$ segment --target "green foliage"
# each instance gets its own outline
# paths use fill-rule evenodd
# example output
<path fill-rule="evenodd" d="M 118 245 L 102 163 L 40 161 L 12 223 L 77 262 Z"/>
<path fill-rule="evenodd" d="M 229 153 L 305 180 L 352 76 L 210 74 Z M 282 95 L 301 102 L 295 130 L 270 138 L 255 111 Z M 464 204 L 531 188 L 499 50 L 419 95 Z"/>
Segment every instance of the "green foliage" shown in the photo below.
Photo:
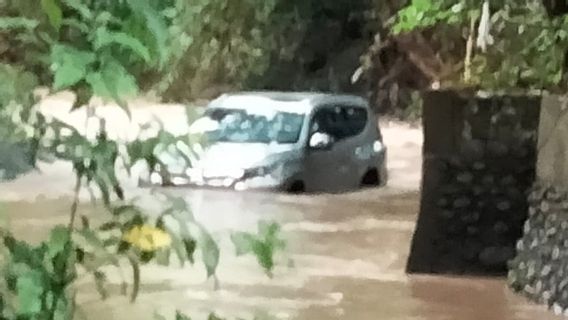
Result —
<path fill-rule="evenodd" d="M 210 277 L 214 276 L 214 275 L 219 263 L 220 254 L 218 245 L 208 233 L 202 231 L 201 251 L 202 251 L 203 262 L 206 268 L 207 272 L 207 276 Z"/>
<path fill-rule="evenodd" d="M 565 60 L 566 49 L 568 46 L 566 29 L 568 26 L 566 16 L 549 17 L 541 1 L 535 0 L 523 2 L 502 0 L 497 2 L 491 1 L 491 35 L 497 41 L 484 52 L 474 52 L 472 63 L 472 80 L 465 85 L 495 90 L 506 89 L 545 89 L 553 91 L 563 91 L 567 83 Z M 437 49 L 439 55 L 454 57 L 464 51 L 466 41 L 461 30 L 465 29 L 477 36 L 477 29 L 470 30 L 471 19 L 478 25 L 483 1 L 477 0 L 446 1 L 414 0 L 400 11 L 395 18 L 396 22 L 392 27 L 392 33 L 397 34 L 402 32 L 419 31 L 429 27 L 441 44 Z M 458 47 L 463 49 L 456 52 L 456 42 Z M 461 86 L 460 81 L 451 85 Z"/>
<path fill-rule="evenodd" d="M 42 85 L 48 85 L 55 91 L 67 89 L 83 90 L 82 102 L 88 102 L 91 95 L 113 100 L 124 106 L 126 98 L 137 95 L 139 84 L 136 79 L 141 73 L 162 68 L 169 59 L 168 26 L 172 22 L 163 16 L 162 9 L 149 0 L 129 1 L 89 1 L 84 3 L 76 0 L 41 0 L 42 15 L 37 13 L 29 17 L 28 9 L 15 2 L 8 3 L 7 15 L 12 13 L 21 17 L 0 16 L 0 25 L 11 32 L 2 34 L 6 41 L 15 43 L 22 52 L 26 51 L 28 56 L 33 56 L 37 71 L 41 71 Z M 22 64 L 30 64 L 24 58 Z"/>
<path fill-rule="evenodd" d="M 0 298 L 6 305 L 2 311 L 4 316 L 11 319 L 10 315 L 17 315 L 22 319 L 50 319 L 54 316 L 61 319 L 72 319 L 75 293 L 72 285 L 80 272 L 92 275 L 97 290 L 103 299 L 108 298 L 106 267 L 114 267 L 119 269 L 118 274 L 124 275 L 122 261 L 126 261 L 132 269 L 132 282 L 131 298 L 134 302 L 139 292 L 141 277 L 141 265 L 159 261 L 161 256 L 169 257 L 160 264 L 169 265 L 171 251 L 175 253 L 182 264 L 187 261 L 193 264 L 193 255 L 197 246 L 201 249 L 204 264 L 209 276 L 214 276 L 219 260 L 219 248 L 212 236 L 198 223 L 194 220 L 184 201 L 180 199 L 173 201 L 166 197 L 167 203 L 172 204 L 153 222 L 141 208 L 131 204 L 113 206 L 108 210 L 112 215 L 106 222 L 93 228 L 87 217 L 82 217 L 82 227 L 69 229 L 61 226 L 53 229 L 49 240 L 36 247 L 15 239 L 7 230 L 2 230 L 2 237 L 6 252 L 4 256 L 4 284 L 0 283 Z M 245 254 L 243 246 L 251 246 L 251 250 L 268 273 L 274 268 L 272 255 L 275 248 L 282 247 L 283 243 L 277 239 L 278 226 L 274 224 L 263 224 L 259 226 L 260 234 L 257 238 L 254 234 L 245 236 L 253 241 L 238 243 L 240 254 Z M 138 227 L 146 228 L 155 233 L 161 230 L 170 237 L 179 240 L 166 243 L 154 242 L 149 250 L 143 243 L 148 235 L 132 238 L 130 233 Z M 127 282 L 123 277 L 123 293 L 126 294 Z M 197 231 L 197 235 L 188 231 L 192 229 Z M 184 319 L 182 314 L 178 314 L 178 319 Z"/>
<path fill-rule="evenodd" d="M 34 108 L 35 98 L 32 93 L 37 83 L 37 78 L 32 74 L 25 71 L 20 67 L 0 63 L 0 78 L 11 80 L 0 83 L 0 180 L 11 179 L 32 169 L 39 147 L 39 141 L 45 128 L 45 120 Z"/>
<path fill-rule="evenodd" d="M 195 263 L 197 253 L 210 278 L 215 276 L 220 260 L 220 249 L 214 237 L 195 220 L 184 200 L 166 197 L 167 208 L 156 216 L 127 200 L 116 171 L 122 165 L 128 169 L 143 161 L 152 172 L 159 172 L 166 182 L 169 178 L 169 168 L 159 156 L 165 150 L 175 149 L 187 166 L 191 166 L 191 156 L 179 150 L 179 141 L 189 146 L 194 138 L 186 136 L 175 136 L 162 130 L 149 138 L 123 143 L 108 139 L 102 119 L 97 136 L 90 140 L 76 129 L 58 120 L 46 121 L 37 110 L 33 91 L 39 86 L 47 86 L 51 91 L 70 90 L 76 94 L 74 109 L 85 107 L 94 96 L 115 101 L 128 112 L 127 99 L 138 94 L 142 82 L 149 79 L 148 75 L 157 75 L 158 79 L 171 72 L 164 66 L 176 67 L 183 55 L 193 52 L 202 63 L 192 64 L 203 73 L 225 61 L 233 62 L 215 70 L 219 75 L 228 70 L 230 77 L 242 80 L 247 71 L 264 69 L 266 63 L 259 63 L 265 43 L 259 28 L 246 29 L 249 19 L 267 22 L 275 3 L 249 3 L 229 8 L 228 2 L 205 2 L 190 6 L 184 1 L 123 0 L 118 1 L 40 0 L 6 0 L 0 4 L 0 44 L 8 43 L 10 49 L 6 52 L 0 45 L 0 78 L 12 80 L 0 84 L 0 154 L 0 178 L 12 177 L 34 165 L 38 154 L 71 162 L 76 175 L 75 198 L 71 209 L 69 226 L 53 228 L 50 239 L 36 246 L 15 239 L 8 230 L 2 230 L 0 236 L 6 249 L 0 260 L 5 264 L 0 283 L 0 318 L 15 319 L 72 319 L 75 313 L 75 282 L 79 273 L 89 275 L 103 298 L 108 296 L 107 276 L 108 268 L 116 268 L 121 276 L 125 265 L 131 269 L 132 281 L 122 280 L 122 293 L 127 295 L 127 282 L 131 282 L 130 297 L 133 302 L 139 293 L 144 265 L 150 263 L 169 264 L 173 255 L 182 265 Z M 259 238 L 254 238 L 251 251 L 268 273 L 272 270 L 277 227 L 261 225 Z M 99 194 L 107 214 L 100 225 L 95 225 L 78 210 L 78 195 L 83 187 Z M 203 19 L 239 19 L 240 27 L 230 26 L 222 30 L 215 22 L 198 37 L 199 48 L 189 48 L 193 42 L 194 30 Z M 16 153 L 3 152 L 21 143 L 31 156 L 21 156 Z M 26 157 L 27 168 L 16 161 Z M 14 159 L 6 158 L 3 154 L 15 155 Z"/>
<path fill-rule="evenodd" d="M 36 28 L 39 24 L 37 21 L 20 17 L 13 18 L 9 17 L 2 17 L 4 18 L 0 18 L 0 30 L 21 29 L 32 30 Z"/>
<path fill-rule="evenodd" d="M 63 17 L 63 14 L 61 8 L 58 4 L 56 0 L 41 0 L 41 6 L 43 10 L 49 19 L 51 26 L 57 30 L 59 30 L 61 26 Z"/>
<path fill-rule="evenodd" d="M 178 311 L 176 313 L 175 320 L 191 320 L 191 318 L 190 317 L 185 315 Z"/>
<path fill-rule="evenodd" d="M 70 240 L 68 229 L 63 227 L 57 227 L 52 230 L 49 240 L 36 246 L 14 239 L 7 231 L 3 231 L 2 241 L 6 257 L 3 261 L 2 279 L 0 279 L 0 288 L 2 304 L 1 317 L 5 319 L 71 319 L 74 307 L 72 297 L 71 286 L 77 276 L 74 258 L 74 245 Z"/>
<path fill-rule="evenodd" d="M 149 49 L 136 38 L 126 33 L 122 32 L 112 32 L 105 29 L 98 29 L 96 32 L 94 45 L 96 50 L 99 50 L 107 46 L 114 45 L 121 46 L 125 48 L 129 48 L 132 52 L 142 58 L 146 62 L 151 61 Z"/>
<path fill-rule="evenodd" d="M 173 22 L 169 30 L 170 35 L 178 41 L 172 44 L 173 61 L 173 67 L 165 73 L 164 81 L 160 85 L 161 91 L 166 91 L 168 96 L 178 98 L 190 95 L 199 95 L 211 84 L 224 84 L 228 83 L 237 85 L 247 79 L 249 75 L 264 72 L 270 60 L 270 53 L 274 46 L 273 35 L 270 31 L 270 15 L 274 10 L 276 1 L 263 1 L 257 0 L 242 2 L 230 2 L 218 0 L 199 0 L 191 3 L 183 1 L 175 1 L 175 6 L 165 13 L 172 17 Z"/>
<path fill-rule="evenodd" d="M 38 84 L 37 78 L 31 73 L 26 71 L 21 67 L 5 64 L 0 64 L 0 78 L 5 79 L 10 79 L 10 81 L 3 81 L 0 85 L 0 121 L 2 121 L 2 126 L 0 126 L 0 137 L 8 138 L 14 135 L 14 129 L 20 129 L 20 131 L 29 131 L 28 123 L 33 125 L 34 116 L 33 107 L 35 100 L 33 91 Z"/>
<path fill-rule="evenodd" d="M 53 86 L 55 90 L 59 90 L 66 89 L 76 84 L 87 76 L 89 67 L 91 65 L 95 62 L 96 56 L 93 52 L 85 51 L 81 51 L 65 45 L 56 45 L 52 47 L 51 57 L 52 65 L 51 67 L 54 72 L 54 82 Z"/>
<path fill-rule="evenodd" d="M 485 86 L 493 89 L 510 88 L 533 89 L 545 89 L 553 91 L 563 91 L 567 81 L 566 74 L 565 56 L 568 45 L 566 30 L 568 26 L 566 18 L 549 18 L 540 3 L 527 6 L 514 6 L 501 10 L 494 15 L 495 21 L 493 31 L 497 39 L 501 39 L 485 54 L 478 54 L 474 59 L 474 71 L 478 82 L 487 84 Z"/>
<path fill-rule="evenodd" d="M 397 15 L 397 21 L 391 30 L 396 34 L 411 31 L 420 28 L 426 28 L 431 27 L 439 23 L 455 24 L 466 23 L 468 17 L 478 17 L 480 12 L 482 1 L 469 1 L 465 0 L 459 1 L 443 1 L 421 0 L 412 0 L 410 4 L 399 11 Z"/>
<path fill-rule="evenodd" d="M 280 228 L 278 224 L 272 223 L 260 222 L 258 229 L 258 234 L 254 234 L 243 232 L 236 233 L 232 235 L 232 240 L 236 248 L 237 255 L 253 254 L 256 258 L 259 264 L 269 276 L 274 268 L 274 255 L 277 250 L 281 250 L 285 248 L 285 243 L 280 237 Z"/>
<path fill-rule="evenodd" d="M 319 32 L 333 24 L 343 24 L 351 15 L 360 13 L 367 5 L 366 1 L 337 0 L 333 1 L 305 0 L 255 0 L 234 2 L 218 0 L 200 0 L 192 2 L 177 1 L 174 9 L 166 11 L 174 19 L 170 31 L 178 41 L 172 46 L 173 66 L 164 76 L 164 80 L 159 87 L 166 98 L 176 101 L 198 97 L 210 98 L 217 94 L 216 87 L 236 89 L 251 86 L 263 88 L 272 85 L 267 83 L 269 68 L 282 64 L 302 68 L 308 59 L 314 59 L 301 51 L 302 47 L 318 47 L 311 35 L 315 29 Z M 277 79 L 283 75 L 276 75 Z"/>

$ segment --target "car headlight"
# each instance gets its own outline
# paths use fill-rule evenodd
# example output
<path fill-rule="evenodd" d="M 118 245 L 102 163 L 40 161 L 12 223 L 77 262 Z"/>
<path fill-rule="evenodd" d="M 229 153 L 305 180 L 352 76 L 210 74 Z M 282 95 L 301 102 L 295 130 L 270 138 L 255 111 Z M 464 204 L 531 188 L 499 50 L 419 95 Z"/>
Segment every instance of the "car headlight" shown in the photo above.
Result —
<path fill-rule="evenodd" d="M 272 165 L 270 166 L 263 166 L 249 169 L 245 170 L 244 178 L 248 178 L 261 177 L 266 176 L 271 174 L 278 169 L 279 165 Z"/>
<path fill-rule="evenodd" d="M 377 153 L 381 152 L 384 148 L 384 146 L 382 142 L 378 140 L 374 142 L 373 146 L 373 150 Z"/>
<path fill-rule="evenodd" d="M 270 173 L 270 171 L 269 167 L 262 166 L 264 167 L 259 167 L 255 168 L 247 169 L 245 173 L 244 178 L 262 177 Z"/>

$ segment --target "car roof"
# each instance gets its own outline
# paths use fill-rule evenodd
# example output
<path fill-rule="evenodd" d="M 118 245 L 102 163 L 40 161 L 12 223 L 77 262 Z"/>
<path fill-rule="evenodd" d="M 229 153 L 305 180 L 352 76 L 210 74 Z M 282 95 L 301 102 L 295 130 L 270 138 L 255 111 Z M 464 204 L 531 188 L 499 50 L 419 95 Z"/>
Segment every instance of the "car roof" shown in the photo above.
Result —
<path fill-rule="evenodd" d="M 244 91 L 246 92 L 227 93 L 212 101 L 209 107 L 216 108 L 247 108 L 247 105 L 262 101 L 267 102 L 276 109 L 284 111 L 299 111 L 308 112 L 314 108 L 324 105 L 332 105 L 336 103 L 346 103 L 353 106 L 368 107 L 367 99 L 354 95 L 329 93 L 319 92 L 293 92 L 271 91 Z"/>

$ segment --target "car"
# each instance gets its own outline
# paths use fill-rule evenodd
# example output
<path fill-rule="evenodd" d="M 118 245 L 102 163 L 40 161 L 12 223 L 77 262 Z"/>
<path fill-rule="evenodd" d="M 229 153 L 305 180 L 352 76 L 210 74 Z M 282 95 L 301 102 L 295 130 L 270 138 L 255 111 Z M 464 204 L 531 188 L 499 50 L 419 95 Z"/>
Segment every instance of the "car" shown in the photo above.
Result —
<path fill-rule="evenodd" d="M 338 192 L 356 189 L 364 186 L 383 185 L 387 182 L 386 156 L 387 152 L 376 117 L 367 100 L 357 96 L 326 93 L 276 92 L 239 92 L 230 94 L 225 94 L 214 100 L 207 106 L 202 116 L 190 126 L 190 133 L 202 135 L 207 143 L 199 157 L 187 172 L 190 184 L 202 187 L 228 188 L 238 190 L 260 189 L 286 191 L 295 193 L 306 192 Z"/>

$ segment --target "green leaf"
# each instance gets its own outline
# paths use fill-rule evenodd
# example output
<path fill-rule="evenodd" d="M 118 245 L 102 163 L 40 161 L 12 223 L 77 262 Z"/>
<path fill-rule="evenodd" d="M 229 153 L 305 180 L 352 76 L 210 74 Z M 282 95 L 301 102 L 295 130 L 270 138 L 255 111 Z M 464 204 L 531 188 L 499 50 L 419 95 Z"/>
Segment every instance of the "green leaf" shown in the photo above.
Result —
<path fill-rule="evenodd" d="M 84 85 L 86 86 L 81 86 L 77 89 L 75 90 L 76 98 L 72 107 L 72 111 L 80 108 L 88 104 L 90 101 L 93 95 L 92 89 L 88 86 Z"/>
<path fill-rule="evenodd" d="M 104 301 L 107 297 L 108 299 L 108 292 L 106 288 L 107 277 L 106 277 L 105 273 L 104 273 L 100 271 L 95 271 L 93 274 L 97 291 L 101 296 Z"/>
<path fill-rule="evenodd" d="M 109 187 L 104 176 L 102 176 L 96 173 L 93 173 L 93 179 L 98 188 L 101 193 L 102 201 L 103 199 L 103 204 L 107 207 L 109 207 L 111 202 Z"/>
<path fill-rule="evenodd" d="M 412 4 L 416 9 L 418 12 L 423 11 L 421 12 L 428 11 L 431 7 L 432 5 L 431 0 L 413 0 L 412 3 Z"/>
<path fill-rule="evenodd" d="M 274 239 L 279 231 L 280 230 L 280 226 L 276 223 L 259 222 L 259 236 L 265 239 Z"/>
<path fill-rule="evenodd" d="M 118 61 L 111 59 L 107 59 L 103 64 L 99 70 L 88 74 L 86 78 L 87 81 L 91 86 L 95 95 L 102 98 L 108 98 L 112 99 L 120 105 L 129 116 L 130 114 L 128 107 L 124 101 L 125 98 L 136 96 L 138 92 L 138 87 L 135 79 Z"/>
<path fill-rule="evenodd" d="M 155 312 L 153 316 L 154 318 L 154 320 L 166 320 L 168 319 L 164 316 L 156 312 Z"/>
<path fill-rule="evenodd" d="M 120 237 L 114 236 L 112 236 L 102 241 L 105 248 L 117 246 L 119 246 L 121 242 L 122 241 Z"/>
<path fill-rule="evenodd" d="M 239 256 L 251 253 L 253 249 L 253 246 L 255 239 L 253 236 L 247 233 L 243 232 L 239 232 L 232 235 L 231 234 L 231 239 L 236 249 L 236 254 Z"/>
<path fill-rule="evenodd" d="M 176 255 L 180 263 L 180 267 L 184 267 L 187 259 L 188 259 L 185 249 L 183 241 L 174 233 L 173 232 L 169 232 L 170 235 L 172 239 L 172 243 L 171 247 Z"/>
<path fill-rule="evenodd" d="M 139 208 L 133 205 L 122 205 L 117 207 L 116 207 L 111 210 L 112 214 L 117 217 L 121 216 L 126 213 L 136 213 L 136 214 L 140 213 L 140 212 Z"/>
<path fill-rule="evenodd" d="M 167 59 L 167 54 L 166 47 L 167 49 L 168 29 L 161 12 L 152 7 L 151 1 L 145 0 L 125 0 L 133 12 L 135 12 L 140 17 L 144 19 L 147 28 L 152 34 L 154 38 L 155 44 L 154 46 L 158 51 L 160 58 L 161 66 Z"/>
<path fill-rule="evenodd" d="M 62 25 L 68 26 L 76 29 L 80 31 L 85 34 L 89 34 L 90 30 L 89 26 L 85 23 L 77 19 L 71 18 L 66 18 L 62 20 Z"/>
<path fill-rule="evenodd" d="M 259 264 L 266 272 L 270 274 L 274 267 L 274 261 L 273 259 L 274 251 L 271 243 L 266 243 L 255 241 L 253 247 L 253 251 L 256 257 Z"/>
<path fill-rule="evenodd" d="M 184 240 L 183 238 L 183 243 L 186 254 L 186 256 L 188 260 L 192 264 L 194 264 L 194 254 L 197 246 L 197 242 L 194 239 L 190 238 L 185 238 Z"/>
<path fill-rule="evenodd" d="M 258 228 L 258 236 L 248 233 L 242 232 L 236 233 L 231 236 L 231 239 L 235 246 L 237 251 L 237 255 L 242 255 L 252 253 L 256 258 L 259 264 L 264 270 L 270 276 L 274 266 L 274 255 L 276 250 L 285 248 L 285 242 L 279 238 L 280 226 L 276 223 L 260 222 Z"/>
<path fill-rule="evenodd" d="M 156 256 L 157 253 L 154 251 L 142 251 L 139 255 L 139 260 L 142 264 L 146 264 L 151 262 Z"/>
<path fill-rule="evenodd" d="M 121 225 L 121 224 L 115 221 L 111 221 L 103 224 L 98 228 L 101 231 L 109 231 L 117 229 L 120 229 Z"/>
<path fill-rule="evenodd" d="M 92 258 L 86 261 L 86 266 L 94 270 L 95 270 L 105 265 L 119 266 L 118 257 L 108 252 L 104 242 L 99 237 L 93 230 L 89 229 L 84 229 L 76 233 L 80 238 L 76 241 L 78 246 L 79 246 L 86 252 L 92 252 Z"/>
<path fill-rule="evenodd" d="M 14 65 L 4 64 L 0 63 L 0 78 L 5 79 L 11 79 L 11 81 L 5 81 L 0 84 L 0 105 L 7 105 L 13 102 L 22 103 L 28 101 L 31 103 L 34 101 L 30 99 L 30 93 L 37 84 L 37 77 L 33 74 L 25 71 L 21 68 Z"/>
<path fill-rule="evenodd" d="M 175 320 L 191 320 L 191 318 L 190 317 L 185 315 L 179 311 L 176 311 L 176 313 Z"/>
<path fill-rule="evenodd" d="M 88 68 L 95 60 L 96 56 L 91 52 L 78 50 L 72 47 L 61 45 L 57 45 L 52 48 L 51 59 L 53 64 L 52 67 L 54 71 L 54 82 L 53 86 L 56 91 L 62 90 L 71 87 L 86 77 Z"/>
<path fill-rule="evenodd" d="M 62 11 L 56 0 L 41 0 L 41 6 L 44 12 L 48 17 L 51 26 L 58 30 L 60 29 L 62 23 L 63 15 Z"/>
<path fill-rule="evenodd" d="M 21 17 L 0 17 L 0 30 L 23 29 L 32 30 L 36 28 L 40 23 L 36 20 L 29 19 Z"/>
<path fill-rule="evenodd" d="M 117 253 L 122 254 L 126 253 L 131 247 L 130 243 L 129 243 L 125 241 L 120 241 L 120 242 L 117 249 Z"/>
<path fill-rule="evenodd" d="M 126 33 L 120 32 L 113 32 L 109 31 L 105 28 L 99 28 L 96 32 L 94 45 L 96 50 L 100 50 L 100 49 L 111 45 L 116 44 L 123 48 L 130 50 L 136 54 L 146 62 L 150 62 L 150 52 L 139 40 L 132 36 Z"/>
<path fill-rule="evenodd" d="M 202 259 L 207 271 L 207 277 L 209 278 L 216 274 L 215 273 L 219 263 L 220 257 L 220 252 L 219 248 L 217 244 L 209 233 L 202 229 L 202 236 L 200 246 L 202 253 Z"/>
<path fill-rule="evenodd" d="M 209 315 L 208 320 L 225 320 L 221 318 L 216 315 L 216 314 L 213 313 Z"/>
<path fill-rule="evenodd" d="M 42 278 L 40 272 L 35 270 L 28 271 L 17 279 L 17 293 L 19 305 L 18 313 L 22 315 L 33 316 L 40 313 L 42 309 L 42 299 L 41 299 L 44 289 L 42 286 Z"/>
<path fill-rule="evenodd" d="M 49 242 L 47 243 L 48 249 L 48 254 L 50 257 L 54 257 L 65 250 L 66 247 L 70 240 L 70 234 L 68 228 L 61 226 L 59 226 L 52 229 Z"/>
<path fill-rule="evenodd" d="M 38 267 L 42 266 L 43 255 L 40 248 L 35 249 L 25 242 L 17 240 L 10 236 L 3 237 L 4 244 L 9 251 L 12 258 L 12 263 L 22 263 L 31 267 Z"/>
<path fill-rule="evenodd" d="M 91 11 L 88 6 L 82 3 L 82 0 L 62 0 L 66 5 L 80 13 L 82 17 L 86 19 L 87 20 L 92 19 L 93 15 Z"/>

